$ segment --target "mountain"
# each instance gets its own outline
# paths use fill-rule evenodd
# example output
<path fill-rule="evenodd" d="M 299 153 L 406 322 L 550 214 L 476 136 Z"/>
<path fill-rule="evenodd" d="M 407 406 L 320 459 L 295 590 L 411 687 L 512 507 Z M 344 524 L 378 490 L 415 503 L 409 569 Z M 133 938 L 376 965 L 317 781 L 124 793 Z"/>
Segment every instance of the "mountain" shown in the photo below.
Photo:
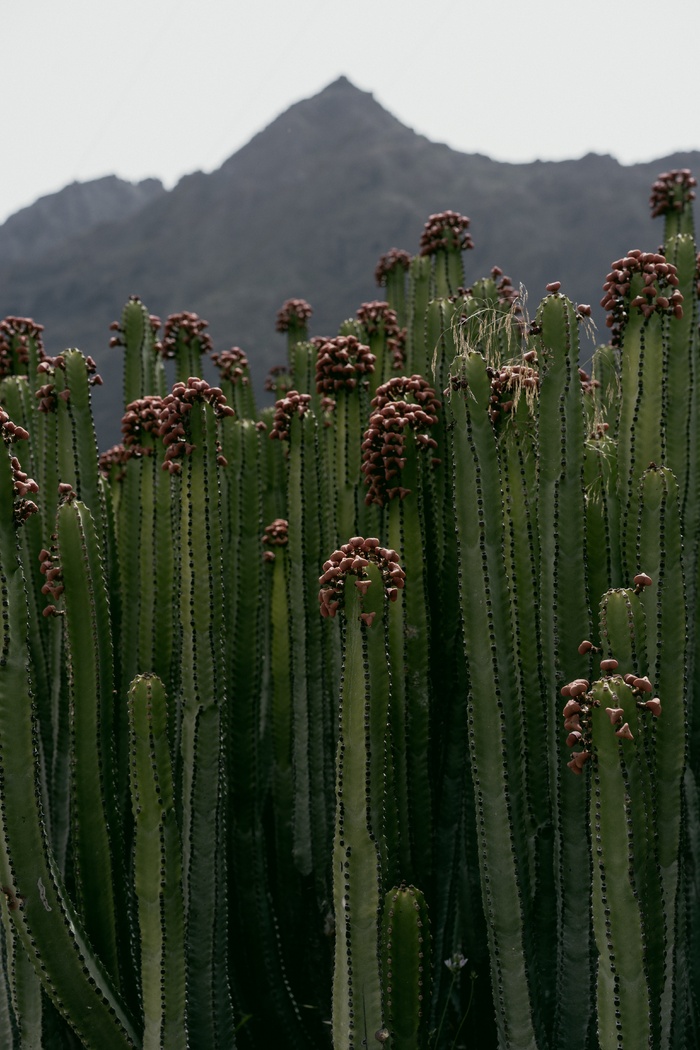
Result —
<path fill-rule="evenodd" d="M 189 309 L 208 319 L 215 350 L 240 345 L 249 356 L 259 397 L 268 368 L 284 360 L 284 340 L 274 330 L 276 312 L 286 298 L 303 296 L 312 306 L 311 334 L 329 335 L 365 301 L 382 297 L 372 278 L 378 257 L 392 246 L 415 252 L 428 214 L 449 208 L 469 215 L 475 248 L 464 257 L 468 284 L 498 266 L 528 289 L 533 311 L 550 281 L 558 280 L 572 300 L 594 304 L 598 326 L 603 324 L 597 305 L 610 262 L 631 248 L 655 249 L 661 237 L 661 225 L 649 219 L 648 199 L 651 184 L 663 169 L 683 167 L 700 170 L 700 153 L 678 154 L 647 164 L 621 166 L 613 157 L 590 154 L 578 160 L 507 165 L 478 154 L 465 154 L 432 142 L 406 127 L 343 76 L 312 98 L 296 103 L 211 174 L 196 173 L 183 178 L 171 191 L 141 183 L 142 201 L 135 209 L 106 214 L 85 205 L 58 237 L 59 215 L 69 193 L 95 201 L 105 180 L 67 188 L 8 219 L 0 231 L 0 314 L 30 315 L 45 326 L 45 344 L 49 354 L 74 345 L 95 357 L 105 382 L 94 398 L 101 446 L 117 441 L 121 396 L 120 351 L 107 349 L 109 327 L 129 295 L 136 292 L 158 316 Z M 20 219 L 27 224 L 23 258 L 4 253 Z M 44 243 L 36 232 L 43 224 L 48 232 Z"/>
<path fill-rule="evenodd" d="M 26 260 L 36 260 L 53 247 L 61 245 L 103 223 L 124 221 L 165 191 L 160 181 L 152 178 L 134 184 L 111 175 L 84 183 L 74 182 L 56 193 L 43 197 L 10 217 L 0 228 L 0 259 L 4 266 Z"/>

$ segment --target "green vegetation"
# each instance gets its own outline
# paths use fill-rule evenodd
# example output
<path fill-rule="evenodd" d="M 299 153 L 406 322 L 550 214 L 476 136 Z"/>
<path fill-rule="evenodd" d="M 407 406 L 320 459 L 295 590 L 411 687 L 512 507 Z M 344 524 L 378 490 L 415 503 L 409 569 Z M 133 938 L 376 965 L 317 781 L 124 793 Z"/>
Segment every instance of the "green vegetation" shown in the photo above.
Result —
<path fill-rule="evenodd" d="M 659 177 L 651 207 L 666 223 L 661 252 L 630 251 L 611 265 L 602 297 L 612 338 L 579 367 L 591 334 L 590 307 L 571 302 L 554 281 L 532 319 L 508 278 L 497 269 L 466 289 L 462 254 L 471 247 L 468 218 L 450 211 L 429 217 L 417 257 L 391 249 L 376 270 L 387 300 L 363 304 L 335 337 L 308 340 L 308 303 L 288 299 L 278 316 L 289 358 L 271 379 L 275 409 L 256 410 L 247 359 L 239 348 L 213 354 L 206 324 L 194 313 L 173 314 L 164 326 L 133 296 L 114 327 L 113 354 L 124 354 L 123 443 L 98 456 L 91 407 L 96 365 L 75 349 L 47 358 L 38 325 L 18 317 L 0 322 L 0 904 L 0 1043 L 5 1047 L 228 1050 L 232 1047 L 557 1050 L 690 1050 L 700 1042 L 700 661 L 696 626 L 700 530 L 698 322 L 699 267 L 692 226 L 693 178 L 682 170 Z M 219 369 L 219 387 L 199 378 L 205 356 Z M 174 359 L 176 381 L 168 393 L 166 358 Z"/>

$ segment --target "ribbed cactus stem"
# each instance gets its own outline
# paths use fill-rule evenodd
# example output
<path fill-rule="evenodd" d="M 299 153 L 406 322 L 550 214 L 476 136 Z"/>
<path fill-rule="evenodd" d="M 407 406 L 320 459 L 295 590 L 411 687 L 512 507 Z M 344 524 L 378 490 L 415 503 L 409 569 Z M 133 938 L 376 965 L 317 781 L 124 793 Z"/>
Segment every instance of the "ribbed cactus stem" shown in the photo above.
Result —
<path fill-rule="evenodd" d="M 375 270 L 375 279 L 378 285 L 386 288 L 386 298 L 391 308 L 396 311 L 398 322 L 401 327 L 405 326 L 407 322 L 406 281 L 411 259 L 409 253 L 401 249 L 393 248 L 381 256 Z"/>
<path fill-rule="evenodd" d="M 674 472 L 678 483 L 687 535 L 695 535 L 698 518 L 698 483 L 695 466 L 698 454 L 694 429 L 697 424 L 695 415 L 700 375 L 697 360 L 698 333 L 697 256 L 693 237 L 687 234 L 673 238 L 664 245 L 667 261 L 676 268 L 679 281 L 678 289 L 683 297 L 682 315 L 665 317 L 664 366 L 664 414 L 663 421 L 666 443 L 666 457 L 663 462 Z M 685 558 L 689 569 L 691 551 L 687 551 Z"/>
<path fill-rule="evenodd" d="M 201 358 L 205 354 L 209 354 L 212 348 L 211 337 L 206 331 L 209 324 L 195 313 L 185 311 L 170 316 L 166 320 L 162 339 L 157 345 L 163 358 L 174 358 L 176 381 L 186 383 L 190 377 L 200 377 L 202 370 Z"/>
<path fill-rule="evenodd" d="M 696 196 L 697 181 L 688 169 L 676 169 L 660 174 L 653 185 L 650 197 L 651 217 L 664 216 L 664 243 L 678 235 L 693 235 L 693 202 Z"/>
<path fill-rule="evenodd" d="M 425 224 L 420 245 L 421 256 L 430 257 L 433 265 L 433 298 L 446 298 L 457 294 L 459 288 L 464 285 L 464 274 L 461 251 L 473 248 L 472 238 L 467 231 L 470 223 L 469 218 L 456 212 L 449 210 L 431 215 Z"/>
<path fill-rule="evenodd" d="M 0 809 L 0 858 L 2 883 L 8 904 L 7 915 L 34 964 L 46 990 L 88 1046 L 129 1048 L 139 1045 L 138 1037 L 111 980 L 89 946 L 82 923 L 69 902 L 52 855 L 43 815 L 40 745 L 36 729 L 31 685 L 28 675 L 28 636 L 26 591 L 18 555 L 15 517 L 18 503 L 9 451 L 0 443 L 0 587 L 3 609 L 0 639 L 0 775 L 2 802 Z"/>
<path fill-rule="evenodd" d="M 288 520 L 276 519 L 266 527 L 262 540 L 265 545 L 265 560 L 271 564 L 268 570 L 271 576 L 270 591 L 270 711 L 272 772 L 271 785 L 272 795 L 275 803 L 273 813 L 276 849 L 279 857 L 293 858 L 294 816 L 293 739 L 292 658 L 288 611 Z"/>
<path fill-rule="evenodd" d="M 377 816 L 384 802 L 384 785 L 377 773 L 377 756 L 384 757 L 388 698 L 385 672 L 375 684 L 368 650 L 375 645 L 385 648 L 383 612 L 385 594 L 394 599 L 403 585 L 403 573 L 393 552 L 380 547 L 375 538 L 354 537 L 325 563 L 320 598 L 322 616 L 331 617 L 341 610 L 343 635 L 343 667 L 341 681 L 339 737 L 336 758 L 336 825 L 333 852 L 333 894 L 336 928 L 333 998 L 333 1046 L 350 1050 L 368 1045 L 384 1027 L 381 991 L 379 930 L 382 896 L 381 826 L 377 826 Z"/>
<path fill-rule="evenodd" d="M 11 316 L 7 316 L 0 323 L 0 379 L 6 376 L 26 376 L 32 393 L 38 385 L 37 372 L 38 366 L 45 357 L 42 336 L 43 326 L 36 324 L 31 318 Z"/>
<path fill-rule="evenodd" d="M 537 420 L 538 470 L 537 520 L 541 564 L 539 606 L 542 665 L 550 706 L 547 722 L 554 839 L 554 891 L 556 903 L 558 941 L 556 963 L 549 979 L 556 982 L 553 1044 L 567 1040 L 582 1041 L 590 1026 L 593 1007 L 591 942 L 579 934 L 587 926 L 590 906 L 585 808 L 581 806 L 580 785 L 561 771 L 566 753 L 559 734 L 554 703 L 561 681 L 584 674 L 588 662 L 576 652 L 582 635 L 590 634 L 586 579 L 585 500 L 583 473 L 585 418 L 579 368 L 578 314 L 571 300 L 560 294 L 555 281 L 535 316 L 537 334 L 532 343 L 537 353 L 540 381 Z"/>
<path fill-rule="evenodd" d="M 679 919 L 679 891 L 682 862 L 683 810 L 683 784 L 686 773 L 688 698 L 686 675 L 688 645 L 682 536 L 678 486 L 669 469 L 657 467 L 646 470 L 641 479 L 638 536 L 638 562 L 653 584 L 641 588 L 639 599 L 645 610 L 648 667 L 647 673 L 663 701 L 663 717 L 655 719 L 646 758 L 652 770 L 657 862 L 663 899 L 663 921 L 658 923 L 664 930 L 665 951 L 664 966 L 653 989 L 655 1004 L 660 1012 L 661 1046 L 672 1045 L 675 1034 L 680 1031 L 677 1004 L 685 994 L 687 968 L 676 961 L 682 958 L 685 943 Z"/>
<path fill-rule="evenodd" d="M 449 402 L 454 462 L 454 497 L 458 546 L 461 611 L 464 625 L 464 643 L 470 683 L 468 720 L 483 904 L 489 936 L 489 952 L 496 1007 L 496 1022 L 502 1044 L 536 1048 L 538 1042 L 533 979 L 537 976 L 525 944 L 530 932 L 525 921 L 529 895 L 523 891 L 530 881 L 524 822 L 514 811 L 522 805 L 521 779 L 523 768 L 513 655 L 511 618 L 504 567 L 502 510 L 496 445 L 489 414 L 491 387 L 483 357 L 475 352 L 466 356 Z"/>
<path fill-rule="evenodd" d="M 57 517 L 58 556 L 64 592 L 66 644 L 70 661 L 72 782 L 71 789 L 72 848 L 79 899 L 91 940 L 104 963 L 118 981 L 116 910 L 114 895 L 114 861 L 109 833 L 122 826 L 116 799 L 115 755 L 120 747 L 116 734 L 113 688 L 113 667 L 108 599 L 101 554 L 101 545 L 92 516 L 83 502 L 69 498 L 59 509 Z"/>
<path fill-rule="evenodd" d="M 130 779 L 132 804 L 135 822 L 134 873 L 137 902 L 141 965 L 141 996 L 144 1014 L 143 1050 L 184 1049 L 189 1045 L 186 1020 L 186 994 L 184 936 L 184 905 L 182 893 L 182 848 L 176 814 L 173 777 L 167 726 L 167 701 L 163 685 L 156 676 L 146 675 L 134 679 L 129 690 L 129 714 L 131 757 Z"/>
<path fill-rule="evenodd" d="M 563 713 L 570 747 L 580 746 L 568 764 L 574 774 L 591 769 L 590 823 L 593 848 L 593 928 L 598 951 L 597 997 L 599 1042 L 603 1050 L 614 1047 L 669 1046 L 670 1016 L 663 989 L 667 979 L 662 960 L 667 957 L 669 930 L 664 922 L 661 903 L 653 794 L 653 777 L 650 773 L 650 723 L 662 714 L 659 698 L 651 699 L 649 679 L 634 672 L 620 673 L 626 665 L 609 656 L 599 661 L 603 676 L 590 687 L 587 680 L 575 679 L 562 691 L 568 699 Z M 612 648 L 626 650 L 632 622 L 628 591 L 610 591 L 602 605 L 601 628 Z"/>
<path fill-rule="evenodd" d="M 422 501 L 425 476 L 437 462 L 433 454 L 437 443 L 430 433 L 437 425 L 440 405 L 432 388 L 419 376 L 397 377 L 380 386 L 372 403 L 373 410 L 362 446 L 363 456 L 362 468 L 368 488 L 366 501 L 385 506 L 385 527 L 391 544 L 410 573 L 404 601 L 389 611 L 389 642 L 395 674 L 395 687 L 392 698 L 392 720 L 397 734 L 394 765 L 402 836 L 399 874 L 428 885 L 432 875 L 433 795 L 429 771 L 432 695 L 429 672 L 431 647 L 425 574 L 427 539 Z"/>
<path fill-rule="evenodd" d="M 387 381 L 390 377 L 403 371 L 405 352 L 405 330 L 400 329 L 396 312 L 384 301 L 373 301 L 361 305 L 357 312 L 357 318 L 359 325 L 359 337 L 363 343 L 367 343 L 375 359 L 374 370 L 370 377 L 370 393 L 374 394 L 378 386 Z"/>
<path fill-rule="evenodd" d="M 459 298 L 455 301 L 447 299 L 434 299 L 428 305 L 424 321 L 425 331 L 424 335 L 427 358 L 427 375 L 436 390 L 442 392 L 448 388 L 450 369 L 457 352 L 458 325 L 463 299 Z"/>
<path fill-rule="evenodd" d="M 297 612 L 289 618 L 292 667 L 294 802 L 295 861 L 300 872 L 308 876 L 314 869 L 319 877 L 330 846 L 332 815 L 326 806 L 325 759 L 331 742 L 327 717 L 327 670 L 324 666 L 324 651 L 321 620 L 312 609 L 316 565 L 322 557 L 328 535 L 327 514 L 317 420 L 311 411 L 291 419 L 289 426 L 288 482 L 287 486 L 289 526 L 287 608 Z"/>
<path fill-rule="evenodd" d="M 640 899 L 641 887 L 637 884 L 634 825 L 634 809 L 643 805 L 642 798 L 630 797 L 629 766 L 636 743 L 621 736 L 630 719 L 636 725 L 636 707 L 633 689 L 618 676 L 594 683 L 590 693 L 590 738 L 592 778 L 590 801 L 590 820 L 593 849 L 593 927 L 599 955 L 597 981 L 598 1033 L 601 1050 L 651 1046 L 650 994 L 645 968 L 645 934 Z"/>
<path fill-rule="evenodd" d="M 165 396 L 165 375 L 162 359 L 156 352 L 155 340 L 160 324 L 160 319 L 150 315 L 142 301 L 136 296 L 131 296 L 123 308 L 120 322 L 114 322 L 111 327 L 117 334 L 109 341 L 112 347 L 123 347 L 124 357 L 124 404 L 127 405 L 139 398 L 154 394 Z"/>
<path fill-rule="evenodd" d="M 285 301 L 277 314 L 276 323 L 276 331 L 286 333 L 287 339 L 287 350 L 289 366 L 293 371 L 293 363 L 296 344 L 300 342 L 305 342 L 309 339 L 308 330 L 308 321 L 314 311 L 309 303 L 299 297 Z M 302 387 L 305 393 L 307 388 Z"/>
<path fill-rule="evenodd" d="M 231 349 L 212 355 L 212 359 L 219 369 L 221 385 L 228 402 L 233 408 L 237 418 L 255 420 L 257 416 L 254 394 L 247 355 L 238 347 L 232 347 Z"/>
<path fill-rule="evenodd" d="M 604 432 L 595 430 L 589 434 L 584 455 L 584 481 L 586 493 L 586 539 L 590 549 L 596 551 L 596 557 L 589 560 L 587 577 L 589 604 L 593 608 L 601 594 L 611 585 L 619 585 L 622 581 L 622 572 L 620 564 L 620 508 L 617 487 L 617 444 Z"/>
<path fill-rule="evenodd" d="M 429 354 L 425 343 L 424 320 L 428 304 L 433 297 L 431 282 L 432 278 L 431 259 L 427 256 L 417 255 L 411 261 L 408 273 L 408 317 L 405 370 L 407 374 L 417 373 L 426 376 L 430 375 L 429 366 L 431 354 Z"/>
<path fill-rule="evenodd" d="M 181 675 L 182 704 L 181 755 L 183 815 L 183 881 L 185 900 L 187 972 L 190 1026 L 213 1045 L 228 1032 L 233 1040 L 233 1024 L 228 977 L 228 905 L 227 859 L 222 844 L 225 840 L 227 794 L 223 746 L 227 686 L 225 674 L 223 568 L 221 559 L 223 530 L 218 473 L 224 467 L 218 445 L 218 418 L 232 414 L 220 390 L 192 377 L 187 384 L 177 383 L 164 401 L 161 433 L 170 440 L 166 463 L 181 479 L 180 507 L 183 548 L 181 558 Z"/>
<path fill-rule="evenodd" d="M 19 1034 L 19 1046 L 24 1050 L 24 1047 L 35 1047 L 39 1050 L 46 1044 L 44 1040 L 44 1014 L 46 1006 L 38 974 L 19 937 L 13 935 L 12 940 L 11 956 L 8 960 L 8 976 L 12 984 L 14 1014 Z M 9 1050 L 15 1050 L 11 1033 L 4 1046 Z"/>
<path fill-rule="evenodd" d="M 360 522 L 368 516 L 361 510 L 360 475 L 361 449 L 356 439 L 367 416 L 368 389 L 376 361 L 368 347 L 353 336 L 340 336 L 319 344 L 316 369 L 316 387 L 318 394 L 334 398 L 333 424 L 325 438 L 329 445 L 329 467 L 333 474 L 335 495 L 335 524 L 338 538 L 355 532 Z"/>
<path fill-rule="evenodd" d="M 382 917 L 382 975 L 386 1022 L 390 1038 L 385 1044 L 389 1050 L 421 1050 L 426 1044 L 431 983 L 431 938 L 427 904 L 422 891 L 405 883 L 390 890 L 385 896 Z"/>

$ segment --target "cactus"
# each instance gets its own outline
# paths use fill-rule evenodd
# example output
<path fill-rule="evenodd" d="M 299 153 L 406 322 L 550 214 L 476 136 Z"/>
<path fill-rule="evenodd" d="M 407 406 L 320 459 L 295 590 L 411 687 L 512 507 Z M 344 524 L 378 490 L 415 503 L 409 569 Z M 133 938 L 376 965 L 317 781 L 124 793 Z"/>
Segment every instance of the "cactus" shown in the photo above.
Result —
<path fill-rule="evenodd" d="M 380 969 L 379 923 L 382 882 L 381 832 L 384 806 L 383 768 L 389 705 L 383 596 L 394 602 L 405 581 L 396 552 L 381 547 L 377 538 L 354 537 L 326 561 L 319 594 L 321 614 L 332 619 L 340 608 L 343 621 L 343 660 L 336 770 L 337 817 L 333 850 L 334 896 L 336 923 L 335 967 L 333 994 L 333 1044 L 350 1048 L 369 1045 L 371 1037 L 384 1030 Z"/>
<path fill-rule="evenodd" d="M 137 897 L 141 951 L 141 996 L 144 1014 L 144 1050 L 162 1046 L 187 1047 L 186 1004 L 187 994 L 184 961 L 184 906 L 181 876 L 182 851 L 175 806 L 174 781 L 167 725 L 167 703 L 162 683 L 155 676 L 145 675 L 135 679 L 129 690 L 129 720 L 132 761 L 130 772 L 131 792 L 136 828 L 134 859 L 134 877 Z"/>
<path fill-rule="evenodd" d="M 386 1045 L 394 1050 L 418 1050 L 427 1043 L 427 1007 L 430 997 L 431 967 L 430 932 L 427 904 L 421 891 L 405 883 L 388 891 L 385 898 L 382 916 L 382 961 L 383 983 L 389 1039 Z"/>
<path fill-rule="evenodd" d="M 211 345 L 205 320 L 184 312 L 161 323 L 133 296 L 112 328 L 112 351 L 123 350 L 125 410 L 121 443 L 98 457 L 90 402 L 96 364 L 74 349 L 46 358 L 39 324 L 16 316 L 0 323 L 0 902 L 0 1040 L 3 1046 L 254 1048 L 456 1047 L 470 1041 L 481 1047 L 688 1049 L 700 1040 L 700 801 L 700 663 L 696 628 L 700 507 L 698 487 L 697 259 L 692 220 L 693 177 L 682 170 L 660 175 L 650 202 L 665 226 L 661 251 L 630 250 L 613 263 L 602 290 L 611 339 L 580 368 L 591 308 L 573 303 L 555 280 L 531 320 L 515 287 L 498 267 L 466 287 L 462 255 L 471 245 L 468 219 L 450 211 L 430 216 L 416 258 L 392 248 L 376 268 L 383 299 L 363 304 L 336 336 L 308 338 L 309 304 L 288 299 L 277 318 L 287 338 L 286 362 L 272 377 L 276 406 L 257 410 L 241 348 L 211 354 L 221 387 L 198 378 Z M 175 357 L 176 384 L 166 393 L 165 357 Z M 470 981 L 456 980 L 467 957 Z"/>

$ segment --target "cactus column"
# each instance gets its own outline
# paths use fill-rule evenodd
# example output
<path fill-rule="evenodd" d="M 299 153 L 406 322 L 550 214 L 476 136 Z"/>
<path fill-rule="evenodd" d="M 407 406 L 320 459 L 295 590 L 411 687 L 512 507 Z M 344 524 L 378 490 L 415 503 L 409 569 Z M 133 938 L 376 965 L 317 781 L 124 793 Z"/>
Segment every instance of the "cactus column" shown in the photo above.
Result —
<path fill-rule="evenodd" d="M 384 611 L 385 596 L 395 600 L 405 581 L 395 552 L 380 547 L 377 538 L 353 537 L 325 562 L 320 596 L 322 616 L 333 617 L 340 608 L 343 628 L 343 665 L 340 704 L 340 723 L 336 762 L 336 827 L 333 854 L 333 893 L 336 927 L 335 966 L 333 993 L 333 1046 L 350 1050 L 370 1045 L 378 1033 L 382 1041 L 384 1029 L 380 972 L 380 926 L 382 895 L 382 829 L 384 802 L 384 769 L 389 702 Z"/>

